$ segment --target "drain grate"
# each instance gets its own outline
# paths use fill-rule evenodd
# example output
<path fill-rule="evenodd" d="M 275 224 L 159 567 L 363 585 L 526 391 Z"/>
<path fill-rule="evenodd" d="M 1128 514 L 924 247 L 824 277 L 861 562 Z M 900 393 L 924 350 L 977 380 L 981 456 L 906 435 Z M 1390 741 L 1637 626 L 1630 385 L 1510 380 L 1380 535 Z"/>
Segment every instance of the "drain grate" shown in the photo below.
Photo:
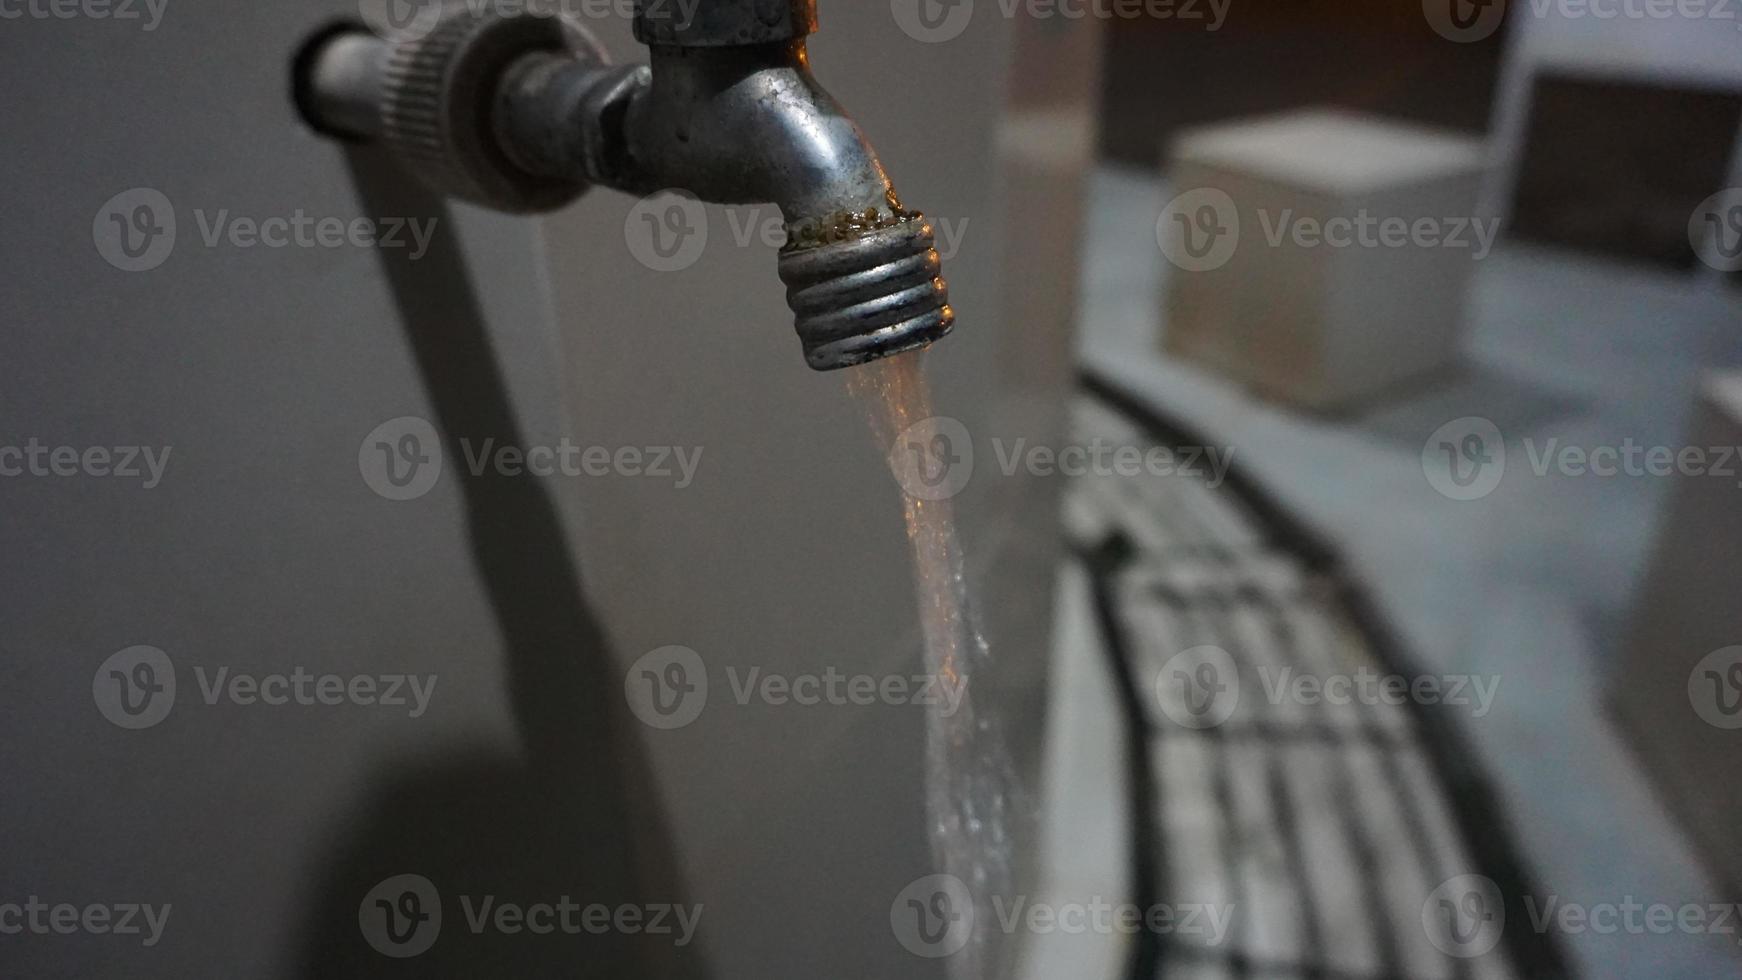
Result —
<path fill-rule="evenodd" d="M 1235 471 L 1219 482 L 1204 456 L 1170 475 L 1090 474 L 1073 480 L 1065 499 L 1066 530 L 1093 576 L 1102 633 L 1128 709 L 1140 905 L 1173 911 L 1171 925 L 1145 931 L 1133 955 L 1132 978 L 1273 978 L 1474 980 L 1567 977 L 1559 951 L 1547 938 L 1524 928 L 1504 929 L 1491 950 L 1447 945 L 1444 935 L 1430 936 L 1431 896 L 1446 881 L 1473 873 L 1494 882 L 1502 900 L 1525 893 L 1525 882 L 1492 795 L 1462 749 L 1458 723 L 1431 708 L 1368 697 L 1302 698 L 1292 693 L 1413 675 L 1365 599 L 1342 574 L 1334 554 Z M 1180 465 L 1200 445 L 1110 385 L 1091 378 L 1075 413 L 1075 443 L 1168 449 Z M 1185 928 L 1184 915 L 1205 918 L 1226 909 L 1223 929 Z"/>

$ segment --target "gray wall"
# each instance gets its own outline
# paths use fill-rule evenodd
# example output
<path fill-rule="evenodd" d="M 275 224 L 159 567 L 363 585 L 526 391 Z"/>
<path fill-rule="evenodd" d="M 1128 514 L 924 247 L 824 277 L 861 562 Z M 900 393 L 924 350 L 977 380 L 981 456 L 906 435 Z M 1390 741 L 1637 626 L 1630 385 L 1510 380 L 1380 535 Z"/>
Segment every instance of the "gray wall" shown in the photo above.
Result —
<path fill-rule="evenodd" d="M 0 477 L 0 754 L 0 903 L 172 904 L 160 942 L 113 935 L 0 934 L 0 973 L 9 976 L 942 976 L 943 965 L 905 952 L 890 933 L 890 900 L 930 866 L 921 808 L 922 712 L 910 705 L 834 708 L 735 704 L 723 669 L 908 674 L 922 670 L 897 496 L 840 379 L 804 369 L 766 245 L 733 245 L 733 214 L 710 208 L 711 244 L 692 269 L 660 274 L 637 262 L 625 241 L 632 200 L 603 191 L 543 223 L 438 206 L 367 153 L 348 153 L 300 128 L 288 101 L 286 64 L 298 40 L 346 3 L 242 4 L 171 0 L 160 22 L 38 18 L 0 21 L 6 199 L 0 446 L 172 447 L 160 482 L 91 474 Z M 999 474 L 990 439 L 1052 438 L 1066 385 L 1080 153 L 1039 153 L 1014 134 L 1062 112 L 1082 145 L 1093 48 L 1083 30 L 1034 34 L 992 15 L 949 44 L 921 44 L 899 31 L 886 5 L 836 2 L 812 48 L 817 71 L 869 131 L 910 204 L 967 227 L 949 273 L 962 325 L 930 358 L 942 410 L 970 426 L 979 456 L 976 479 L 958 503 L 999 669 L 977 696 L 1000 707 L 1028 770 L 1039 741 L 1053 559 L 1052 486 Z M 582 903 L 703 903 L 700 934 L 686 949 L 657 936 L 468 935 L 459 895 L 533 904 L 567 895 Z M 696 479 L 466 476 L 458 438 L 532 445 L 700 446 Z M 438 238 L 415 262 L 407 249 L 207 246 L 201 221 L 296 215 L 435 218 Z M 376 705 L 208 704 L 201 685 L 219 670 L 259 676 L 435 674 L 428 710 Z M 440 890 L 445 921 L 434 950 L 406 961 L 383 958 L 362 941 L 358 905 L 388 875 L 423 874 Z M 714 685 L 701 718 L 672 732 L 638 722 L 624 700 L 624 674 L 641 654 L 674 643 L 697 650 Z M 430 420 L 448 441 L 441 480 L 416 500 L 385 500 L 359 474 L 359 452 L 376 426 L 404 415 Z M 164 650 L 179 688 L 167 717 L 138 731 L 113 724 L 95 702 L 111 655 L 140 644 Z M 113 195 L 142 186 L 164 194 L 178 221 L 174 250 L 150 271 L 118 270 L 98 247 Z M 595 26 L 624 60 L 638 57 L 623 21 Z"/>

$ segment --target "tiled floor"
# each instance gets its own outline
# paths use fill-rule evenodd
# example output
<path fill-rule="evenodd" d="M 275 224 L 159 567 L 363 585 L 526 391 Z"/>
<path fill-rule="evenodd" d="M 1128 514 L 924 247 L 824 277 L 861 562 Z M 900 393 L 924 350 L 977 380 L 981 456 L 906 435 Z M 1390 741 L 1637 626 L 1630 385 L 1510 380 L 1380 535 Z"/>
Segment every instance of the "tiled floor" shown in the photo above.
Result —
<path fill-rule="evenodd" d="M 1355 418 L 1327 423 L 1256 401 L 1231 385 L 1160 357 L 1157 344 L 1165 264 L 1154 243 L 1154 221 L 1166 196 L 1160 184 L 1142 175 L 1107 171 L 1094 184 L 1082 322 L 1087 367 L 1236 453 L 1239 464 L 1339 548 L 1397 624 L 1424 671 L 1500 675 L 1504 685 L 1491 713 L 1466 725 L 1479 765 L 1492 774 L 1541 890 L 1586 905 L 1631 899 L 1679 904 L 1722 900 L 1600 710 L 1606 670 L 1666 487 L 1661 481 L 1536 478 L 1510 469 L 1499 490 L 1481 501 L 1453 502 L 1431 490 L 1420 469 L 1421 446 L 1439 424 L 1470 413 L 1494 418 L 1511 439 L 1530 433 L 1583 442 L 1674 442 L 1680 433 L 1700 366 L 1742 363 L 1742 301 L 1733 293 L 1668 276 L 1543 251 L 1502 248 L 1483 263 L 1474 289 L 1466 372 Z M 1603 935 L 1589 930 L 1565 937 L 1565 947 L 1581 977 L 1668 980 L 1735 976 L 1741 961 L 1732 937 Z"/>

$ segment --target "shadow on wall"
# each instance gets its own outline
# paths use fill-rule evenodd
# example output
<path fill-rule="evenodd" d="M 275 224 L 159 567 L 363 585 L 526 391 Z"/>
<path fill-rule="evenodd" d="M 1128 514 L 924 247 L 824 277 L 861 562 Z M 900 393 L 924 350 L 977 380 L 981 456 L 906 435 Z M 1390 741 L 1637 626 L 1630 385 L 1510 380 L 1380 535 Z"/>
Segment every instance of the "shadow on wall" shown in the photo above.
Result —
<path fill-rule="evenodd" d="M 598 623 L 587 606 L 557 510 L 536 481 L 485 476 L 461 481 L 472 551 L 505 641 L 514 715 L 523 751 L 514 756 L 487 751 L 382 761 L 371 781 L 372 799 L 334 832 L 335 843 L 295 940 L 301 976 L 323 980 L 342 977 L 665 977 L 704 978 L 700 941 L 677 949 L 672 936 L 587 931 L 580 911 L 568 913 L 573 931 L 474 931 L 468 917 L 484 913 L 483 898 L 524 906 L 570 898 L 580 906 L 647 906 L 685 902 L 640 745 L 633 736 L 619 676 Z M 378 252 L 444 433 L 493 432 L 518 445 L 517 427 L 458 242 L 441 200 L 411 185 L 378 150 L 353 149 L 349 163 L 367 214 L 440 217 L 430 252 L 414 264 L 393 248 Z"/>

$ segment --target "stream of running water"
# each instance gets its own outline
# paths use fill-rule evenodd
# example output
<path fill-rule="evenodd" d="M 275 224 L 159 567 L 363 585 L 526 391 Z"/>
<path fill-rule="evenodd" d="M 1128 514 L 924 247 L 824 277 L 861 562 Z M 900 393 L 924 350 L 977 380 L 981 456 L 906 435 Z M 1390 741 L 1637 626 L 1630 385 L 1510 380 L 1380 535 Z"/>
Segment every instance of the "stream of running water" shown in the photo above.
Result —
<path fill-rule="evenodd" d="M 848 389 L 865 407 L 876 442 L 885 452 L 902 493 L 927 670 L 963 694 L 955 712 L 940 704 L 928 709 L 925 769 L 928 828 L 937 869 L 966 886 L 975 913 L 966 922 L 965 943 L 950 955 L 950 975 L 958 980 L 979 980 L 992 970 L 989 936 L 996 921 L 991 898 L 1010 895 L 1012 851 L 1009 829 L 1018 796 L 1015 772 L 1000 725 L 990 706 L 976 706 L 975 685 L 992 666 L 991 652 L 969 602 L 963 554 L 955 525 L 951 497 L 961 488 L 946 478 L 954 456 L 949 436 L 936 418 L 918 350 L 849 369 Z"/>

